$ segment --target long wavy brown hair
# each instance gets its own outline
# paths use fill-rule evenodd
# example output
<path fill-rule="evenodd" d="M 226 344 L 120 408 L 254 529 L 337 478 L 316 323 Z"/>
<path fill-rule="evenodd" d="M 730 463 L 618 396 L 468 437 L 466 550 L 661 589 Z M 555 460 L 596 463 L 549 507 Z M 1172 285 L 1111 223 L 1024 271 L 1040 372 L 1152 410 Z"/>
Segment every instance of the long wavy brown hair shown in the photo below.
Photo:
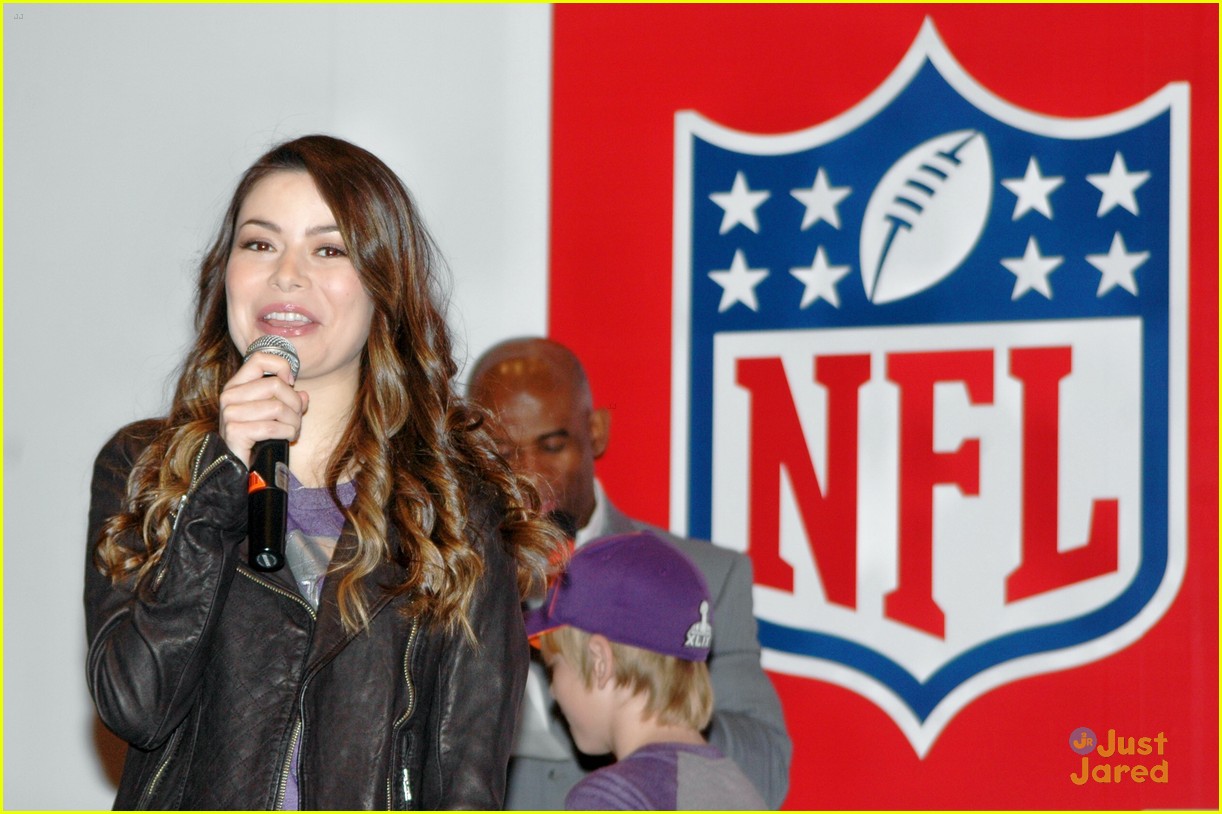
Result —
<path fill-rule="evenodd" d="M 375 306 L 352 415 L 328 463 L 325 480 L 338 506 L 335 489 L 343 473 L 355 473 L 356 498 L 344 512 L 356 532 L 356 553 L 330 567 L 339 576 L 338 597 L 343 625 L 352 632 L 367 624 L 369 601 L 361 582 L 384 560 L 396 562 L 407 571 L 403 583 L 382 589 L 410 596 L 409 611 L 470 633 L 467 611 L 483 569 L 483 559 L 472 543 L 474 502 L 490 502 L 500 515 L 500 535 L 516 559 L 522 595 L 535 591 L 548 568 L 549 555 L 561 543 L 561 533 L 538 513 L 540 500 L 526 480 L 514 475 L 497 453 L 484 425 L 484 411 L 457 395 L 451 338 L 440 305 L 444 300 L 439 282 L 440 256 L 404 184 L 380 159 L 361 148 L 332 136 L 310 135 L 281 144 L 260 158 L 241 178 L 219 230 L 199 267 L 195 328 L 198 337 L 182 366 L 168 417 L 159 433 L 137 460 L 129 476 L 124 509 L 104 524 L 93 558 L 100 571 L 115 580 L 134 579 L 139 585 L 155 570 L 171 532 L 177 504 L 190 485 L 192 456 L 218 427 L 220 390 L 243 361 L 228 332 L 225 275 L 241 204 L 254 185 L 273 171 L 307 171 L 334 215 L 353 264 Z M 392 546 L 389 528 L 396 530 L 399 546 Z"/>

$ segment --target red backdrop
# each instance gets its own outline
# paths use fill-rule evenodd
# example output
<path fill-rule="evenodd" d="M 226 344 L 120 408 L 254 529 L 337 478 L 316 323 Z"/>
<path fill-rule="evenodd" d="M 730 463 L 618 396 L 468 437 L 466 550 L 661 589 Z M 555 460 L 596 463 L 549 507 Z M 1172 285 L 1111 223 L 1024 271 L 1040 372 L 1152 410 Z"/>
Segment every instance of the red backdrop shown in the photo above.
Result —
<path fill-rule="evenodd" d="M 1204 5 L 686 6 L 555 7 L 550 333 L 576 350 L 588 366 L 597 402 L 613 410 L 612 445 L 598 472 L 618 504 L 638 517 L 668 525 L 674 129 L 674 112 L 690 108 L 729 127 L 764 134 L 804 129 L 845 112 L 875 89 L 909 50 L 925 16 L 931 16 L 950 52 L 983 86 L 1015 105 L 1043 114 L 1077 117 L 1105 114 L 1136 104 L 1173 80 L 1191 83 L 1189 313 L 1188 573 L 1167 615 L 1133 646 L 1090 665 L 1010 683 L 974 701 L 950 722 L 928 755 L 920 760 L 890 718 L 869 701 L 847 690 L 809 679 L 771 673 L 782 699 L 795 749 L 787 808 L 1076 808 L 1217 807 L 1218 797 L 1217 236 L 1218 9 Z M 1133 735 L 1167 734 L 1170 782 L 1073 785 L 1067 776 L 1081 765 L 1065 744 L 1069 731 L 1086 724 Z"/>

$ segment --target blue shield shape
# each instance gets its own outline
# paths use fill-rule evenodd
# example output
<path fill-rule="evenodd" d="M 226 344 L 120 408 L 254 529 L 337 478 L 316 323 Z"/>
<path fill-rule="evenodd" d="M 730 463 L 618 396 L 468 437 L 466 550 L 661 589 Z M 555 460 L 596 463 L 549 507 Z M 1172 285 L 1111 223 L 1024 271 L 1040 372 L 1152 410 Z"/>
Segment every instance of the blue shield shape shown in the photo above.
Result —
<path fill-rule="evenodd" d="M 922 756 L 947 724 L 970 701 L 1003 683 L 1104 658 L 1144 636 L 1172 603 L 1185 571 L 1187 86 L 1172 84 L 1134 108 L 1096 118 L 1058 119 L 1013 107 L 978 84 L 955 62 L 928 20 L 908 54 L 884 84 L 850 112 L 801 132 L 765 136 L 730 130 L 689 111 L 676 116 L 672 520 L 677 530 L 749 553 L 756 568 L 755 608 L 766 667 L 848 686 L 887 711 Z"/>

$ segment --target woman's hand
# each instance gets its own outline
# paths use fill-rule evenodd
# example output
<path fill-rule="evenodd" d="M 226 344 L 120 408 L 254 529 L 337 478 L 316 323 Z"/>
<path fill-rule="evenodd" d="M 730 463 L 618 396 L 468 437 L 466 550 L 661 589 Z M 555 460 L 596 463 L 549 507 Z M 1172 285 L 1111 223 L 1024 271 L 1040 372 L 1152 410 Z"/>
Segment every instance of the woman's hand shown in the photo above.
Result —
<path fill-rule="evenodd" d="M 307 392 L 293 390 L 294 377 L 286 359 L 267 353 L 255 352 L 224 385 L 220 396 L 219 436 L 234 454 L 249 468 L 252 449 L 256 442 L 273 439 L 296 440 L 300 433 L 303 415 L 307 410 L 309 399 Z"/>

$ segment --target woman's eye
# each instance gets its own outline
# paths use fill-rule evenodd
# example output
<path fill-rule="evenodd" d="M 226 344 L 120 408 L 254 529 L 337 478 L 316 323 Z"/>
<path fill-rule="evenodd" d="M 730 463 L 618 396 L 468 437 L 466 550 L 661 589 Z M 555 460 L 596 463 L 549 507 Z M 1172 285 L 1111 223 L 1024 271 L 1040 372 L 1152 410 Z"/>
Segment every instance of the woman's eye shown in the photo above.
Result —
<path fill-rule="evenodd" d="M 254 251 L 269 251 L 273 249 L 269 242 L 255 239 L 256 240 L 249 240 L 242 244 L 243 248 Z"/>
<path fill-rule="evenodd" d="M 340 246 L 322 246 L 318 251 L 319 255 L 326 258 L 330 258 L 343 257 L 347 256 L 347 252 Z"/>

